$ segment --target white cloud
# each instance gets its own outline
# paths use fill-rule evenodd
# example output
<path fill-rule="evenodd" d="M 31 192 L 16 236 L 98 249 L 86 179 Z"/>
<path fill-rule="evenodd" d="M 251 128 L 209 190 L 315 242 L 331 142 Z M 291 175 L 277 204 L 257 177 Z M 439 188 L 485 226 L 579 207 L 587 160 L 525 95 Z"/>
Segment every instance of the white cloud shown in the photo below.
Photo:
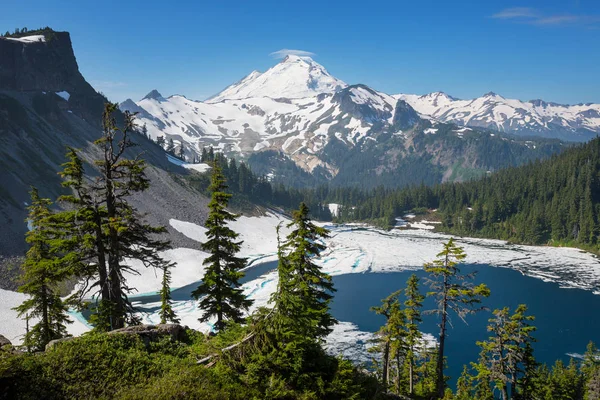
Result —
<path fill-rule="evenodd" d="M 316 55 L 315 53 L 307 51 L 301 50 L 286 49 L 282 49 L 271 53 L 270 54 L 271 57 L 279 59 L 280 58 L 284 58 L 289 55 L 292 55 L 304 57 L 311 57 Z"/>
<path fill-rule="evenodd" d="M 600 23 L 600 16 L 596 15 L 581 15 L 565 14 L 547 15 L 533 8 L 525 7 L 514 7 L 505 9 L 491 16 L 492 18 L 506 20 L 512 20 L 516 22 L 539 26 L 555 26 L 576 25 L 589 27 Z"/>
<path fill-rule="evenodd" d="M 537 18 L 538 14 L 535 9 L 526 7 L 515 7 L 513 8 L 508 8 L 501 11 L 493 15 L 492 14 L 492 18 L 502 19 L 525 18 Z"/>

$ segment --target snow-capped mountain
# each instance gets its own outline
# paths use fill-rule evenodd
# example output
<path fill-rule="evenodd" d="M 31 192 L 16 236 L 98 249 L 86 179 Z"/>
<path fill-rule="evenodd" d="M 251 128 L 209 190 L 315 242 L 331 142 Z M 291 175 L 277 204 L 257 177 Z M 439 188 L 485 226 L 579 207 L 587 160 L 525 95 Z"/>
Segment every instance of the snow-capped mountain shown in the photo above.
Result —
<path fill-rule="evenodd" d="M 406 101 L 423 116 L 429 118 L 444 122 L 450 122 L 465 126 L 482 127 L 525 136 L 529 135 L 534 136 L 553 137 L 571 141 L 582 141 L 590 139 L 600 133 L 600 104 L 563 105 L 539 100 L 524 101 L 513 99 L 507 99 L 492 92 L 488 93 L 481 97 L 469 100 L 462 100 L 454 98 L 442 92 L 435 92 L 423 96 L 402 94 L 395 97 Z"/>
<path fill-rule="evenodd" d="M 254 71 L 238 82 L 228 87 L 218 94 L 206 101 L 214 104 L 224 100 L 263 97 L 288 98 L 303 98 L 315 96 L 322 93 L 333 93 L 347 86 L 344 82 L 330 75 L 325 68 L 310 58 L 291 55 L 287 55 L 284 60 L 264 73 Z"/>
<path fill-rule="evenodd" d="M 461 117 L 460 125 L 485 127 L 492 126 L 494 119 L 488 121 L 484 118 L 466 118 L 473 113 L 468 110 L 452 114 L 439 113 L 438 110 L 461 101 L 440 93 L 425 96 L 403 95 L 388 95 L 363 85 L 349 85 L 329 74 L 325 68 L 308 57 L 290 56 L 263 73 L 255 71 L 207 101 L 193 101 L 179 94 L 165 98 L 155 89 L 137 103 L 129 99 L 121 104 L 122 109 L 138 113 L 139 123 L 145 125 L 150 136 L 155 139 L 160 136 L 173 140 L 176 147 L 182 146 L 189 157 L 200 154 L 203 147 L 211 146 L 225 153 L 247 158 L 256 153 L 271 150 L 283 154 L 306 172 L 330 179 L 339 174 L 343 158 L 352 151 L 393 151 L 396 158 L 391 165 L 399 165 L 396 159 L 413 154 L 417 136 L 441 137 L 449 135 L 460 140 L 483 134 L 481 130 L 443 125 Z M 471 162 L 470 167 L 493 169 L 501 166 L 479 159 Z M 514 116 L 502 107 L 491 113 L 499 120 L 505 114 Z M 423 148 L 423 154 L 438 151 L 441 147 L 432 145 L 428 139 L 428 149 Z M 383 158 L 370 161 L 374 168 L 389 161 Z M 454 164 L 450 157 L 438 157 L 435 162 Z M 480 102 L 498 106 L 498 102 L 487 101 Z M 504 130 L 509 131 L 512 125 L 508 124 Z M 361 158 L 353 153 L 355 161 Z"/>

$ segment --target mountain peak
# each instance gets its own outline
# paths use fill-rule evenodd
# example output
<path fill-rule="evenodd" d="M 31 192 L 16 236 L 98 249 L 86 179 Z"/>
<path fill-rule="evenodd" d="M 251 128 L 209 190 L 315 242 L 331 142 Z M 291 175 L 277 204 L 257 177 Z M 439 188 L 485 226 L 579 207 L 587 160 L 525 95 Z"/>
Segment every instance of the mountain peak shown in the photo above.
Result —
<path fill-rule="evenodd" d="M 302 98 L 315 96 L 324 93 L 334 93 L 346 87 L 346 83 L 330 75 L 326 69 L 311 58 L 306 56 L 288 55 L 280 62 L 262 74 L 255 70 L 243 79 L 227 88 L 209 100 L 212 104 L 226 100 L 237 100 L 256 97 L 285 98 Z"/>
<path fill-rule="evenodd" d="M 143 98 L 141 99 L 144 100 L 146 99 L 161 100 L 165 98 L 155 89 L 154 89 L 150 92 Z"/>
<path fill-rule="evenodd" d="M 315 63 L 315 61 L 309 56 L 288 55 L 279 63 L 291 63 L 298 62 Z"/>
<path fill-rule="evenodd" d="M 489 92 L 484 94 L 483 97 L 498 97 L 503 98 L 503 97 L 492 91 Z"/>

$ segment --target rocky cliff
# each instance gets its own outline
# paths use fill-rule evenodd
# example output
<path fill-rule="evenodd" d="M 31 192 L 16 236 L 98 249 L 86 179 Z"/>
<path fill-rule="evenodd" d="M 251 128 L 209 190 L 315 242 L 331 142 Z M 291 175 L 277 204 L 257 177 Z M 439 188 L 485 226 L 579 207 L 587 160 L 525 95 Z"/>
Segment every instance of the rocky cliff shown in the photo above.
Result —
<path fill-rule="evenodd" d="M 92 160 L 98 156 L 93 141 L 101 136 L 101 115 L 106 98 L 94 90 L 80 73 L 68 33 L 49 31 L 36 41 L 26 38 L 0 38 L 0 227 L 0 288 L 15 288 L 15 283 L 10 280 L 27 248 L 25 241 L 28 194 L 31 186 L 37 186 L 41 195 L 54 199 L 61 193 L 60 179 L 57 173 L 65 160 L 66 146 L 78 148 L 87 164 L 86 169 L 93 173 Z M 134 204 L 143 212 L 147 212 L 151 222 L 167 225 L 170 217 L 203 223 L 205 201 L 196 193 L 173 180 L 173 174 L 187 174 L 186 170 L 168 161 L 163 150 L 140 135 L 135 140 L 139 145 L 134 152 L 142 152 L 149 165 L 147 173 L 152 182 L 151 189 L 133 199 Z M 173 231 L 173 237 L 183 245 L 187 243 L 185 238 Z"/>

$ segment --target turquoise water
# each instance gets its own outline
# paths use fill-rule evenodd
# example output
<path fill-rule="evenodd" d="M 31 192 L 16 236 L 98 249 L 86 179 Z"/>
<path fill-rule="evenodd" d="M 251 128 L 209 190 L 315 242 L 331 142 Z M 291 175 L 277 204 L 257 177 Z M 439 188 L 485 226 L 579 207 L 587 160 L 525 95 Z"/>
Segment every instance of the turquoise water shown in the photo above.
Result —
<path fill-rule="evenodd" d="M 577 289 L 562 289 L 555 283 L 547 283 L 535 278 L 527 277 L 514 270 L 479 265 L 461 267 L 464 272 L 479 271 L 474 282 L 484 282 L 490 287 L 492 295 L 482 303 L 491 310 L 507 306 L 513 309 L 522 302 L 528 305 L 530 314 L 537 316 L 533 325 L 539 328 L 535 334 L 537 341 L 534 346 L 536 358 L 541 362 L 552 363 L 557 359 L 569 360 L 567 353 L 583 353 L 590 339 L 600 345 L 600 297 L 588 291 Z M 336 276 L 333 281 L 337 290 L 332 305 L 332 313 L 339 321 L 350 321 L 357 325 L 360 330 L 375 332 L 383 322 L 383 318 L 369 311 L 370 306 L 379 305 L 381 300 L 394 291 L 404 287 L 406 281 L 413 272 L 405 272 L 353 274 Z M 447 338 L 446 353 L 448 360 L 447 373 L 451 376 L 453 381 L 461 374 L 462 366 L 472 361 L 477 361 L 479 349 L 474 342 L 488 338 L 486 327 L 492 312 L 483 312 L 467 317 L 468 327 L 457 317 L 453 317 L 454 328 L 449 330 Z M 436 316 L 424 316 L 421 331 L 437 336 L 438 330 Z M 424 309 L 433 308 L 433 299 L 427 299 L 424 304 Z M 426 275 L 422 270 L 416 273 L 421 278 Z M 422 293 L 427 291 L 424 287 Z"/>

